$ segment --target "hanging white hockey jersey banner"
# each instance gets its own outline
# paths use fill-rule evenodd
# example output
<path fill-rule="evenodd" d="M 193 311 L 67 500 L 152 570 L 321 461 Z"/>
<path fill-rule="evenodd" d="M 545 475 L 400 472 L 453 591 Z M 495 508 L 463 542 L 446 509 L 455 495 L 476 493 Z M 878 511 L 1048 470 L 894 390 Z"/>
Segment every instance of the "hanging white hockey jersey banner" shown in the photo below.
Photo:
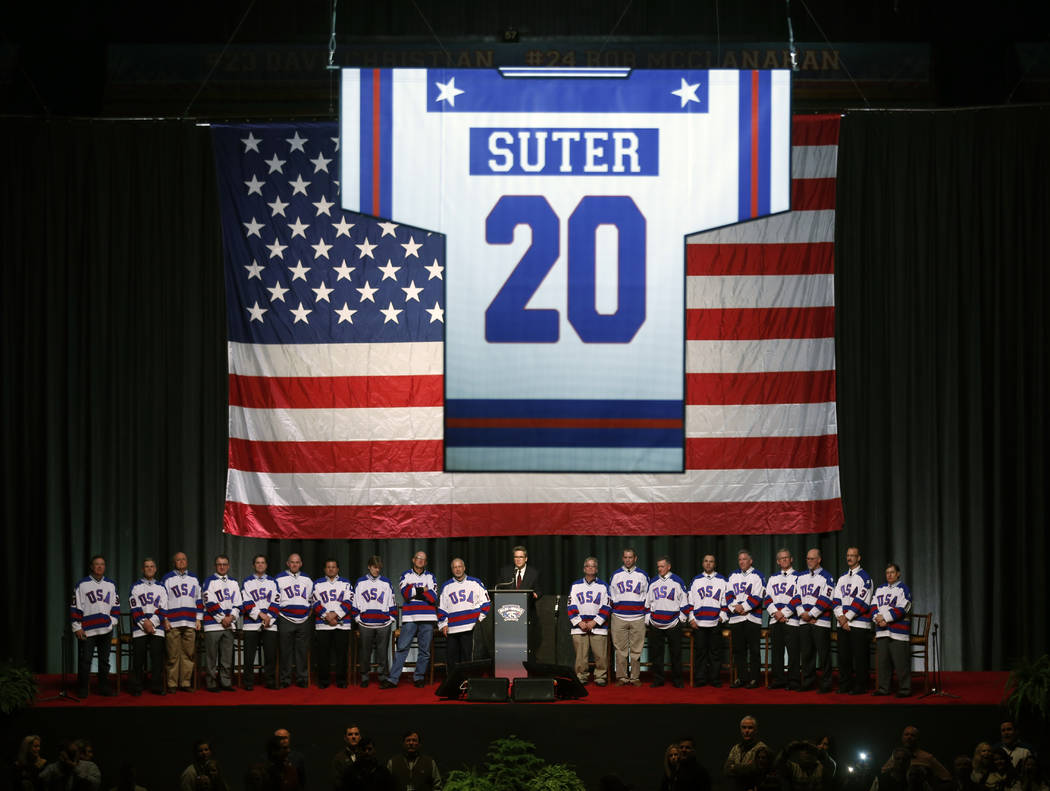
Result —
<path fill-rule="evenodd" d="M 341 207 L 446 235 L 446 270 L 431 274 L 445 279 L 445 470 L 453 471 L 677 472 L 685 468 L 685 236 L 790 209 L 790 77 L 787 71 L 636 71 L 612 69 L 505 69 L 499 70 L 347 69 L 341 74 Z"/>

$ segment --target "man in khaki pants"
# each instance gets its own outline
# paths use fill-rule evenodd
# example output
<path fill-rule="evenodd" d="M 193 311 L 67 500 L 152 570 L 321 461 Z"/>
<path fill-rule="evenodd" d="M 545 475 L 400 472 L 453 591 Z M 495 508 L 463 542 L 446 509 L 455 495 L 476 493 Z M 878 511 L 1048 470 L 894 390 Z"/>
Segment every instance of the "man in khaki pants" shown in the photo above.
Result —
<path fill-rule="evenodd" d="M 615 654 L 617 685 L 622 686 L 627 685 L 640 686 L 640 661 L 645 639 L 645 601 L 648 588 L 648 575 L 636 566 L 637 557 L 634 548 L 625 548 L 622 554 L 623 566 L 613 574 L 609 583 L 612 605 L 612 614 L 610 628 Z"/>
<path fill-rule="evenodd" d="M 177 690 L 191 692 L 196 652 L 196 632 L 200 630 L 203 611 L 200 582 L 197 577 L 189 573 L 186 553 L 178 552 L 173 557 L 174 569 L 161 580 L 167 594 L 168 606 L 165 612 L 164 624 L 167 653 L 167 691 L 171 693 Z"/>

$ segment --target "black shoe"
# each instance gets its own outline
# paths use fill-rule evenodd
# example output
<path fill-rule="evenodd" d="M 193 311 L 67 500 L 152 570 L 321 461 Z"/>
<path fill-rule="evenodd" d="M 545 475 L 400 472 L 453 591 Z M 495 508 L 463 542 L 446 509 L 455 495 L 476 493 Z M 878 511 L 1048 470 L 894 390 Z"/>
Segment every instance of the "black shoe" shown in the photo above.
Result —
<path fill-rule="evenodd" d="M 191 693 L 195 691 L 192 687 L 188 686 L 178 688 L 180 692 Z"/>
<path fill-rule="evenodd" d="M 656 680 L 652 682 L 651 682 L 650 686 L 653 688 L 661 687 L 665 685 L 663 680 Z"/>
<path fill-rule="evenodd" d="M 721 682 L 717 681 L 713 681 L 708 685 L 714 688 L 719 688 L 722 686 Z"/>
<path fill-rule="evenodd" d="M 426 683 L 424 679 L 415 679 L 413 683 L 415 688 L 424 688 Z"/>
<path fill-rule="evenodd" d="M 305 689 L 309 687 L 308 682 L 304 681 L 298 681 L 300 682 L 296 682 L 296 686 Z"/>
<path fill-rule="evenodd" d="M 275 690 L 281 688 L 276 682 L 265 682 L 265 688 L 269 690 Z"/>
<path fill-rule="evenodd" d="M 747 689 L 755 689 L 759 687 L 759 684 L 757 680 L 750 680 L 746 686 Z"/>
<path fill-rule="evenodd" d="M 213 693 L 217 693 L 220 691 L 218 687 L 212 686 L 210 686 L 206 688 L 208 692 Z"/>
<path fill-rule="evenodd" d="M 231 685 L 223 685 L 225 686 L 220 686 L 220 690 L 223 692 L 234 692 L 237 690 Z"/>
<path fill-rule="evenodd" d="M 851 687 L 847 685 L 840 685 L 837 690 L 836 689 L 837 694 L 850 694 L 851 690 Z"/>
<path fill-rule="evenodd" d="M 111 688 L 107 687 L 99 690 L 99 694 L 104 697 L 116 697 L 116 692 Z"/>
<path fill-rule="evenodd" d="M 595 685 L 599 687 L 604 687 L 607 685 L 607 681 L 603 679 L 601 680 L 597 680 L 595 681 Z M 677 685 L 677 686 L 681 686 L 681 685 L 680 681 Z"/>
<path fill-rule="evenodd" d="M 363 679 L 359 682 L 359 687 L 363 688 L 367 688 L 369 685 L 369 681 L 367 678 Z"/>
<path fill-rule="evenodd" d="M 155 695 L 162 696 L 165 694 L 165 690 L 162 688 L 160 689 L 151 689 L 151 694 Z"/>
<path fill-rule="evenodd" d="M 318 685 L 320 689 L 327 689 L 329 685 L 329 682 L 325 681 L 327 682 L 319 682 Z"/>
<path fill-rule="evenodd" d="M 786 683 L 782 681 L 772 681 L 768 686 L 769 689 L 782 689 L 787 687 Z"/>
<path fill-rule="evenodd" d="M 817 686 L 813 683 L 809 684 L 796 687 L 796 691 L 803 692 L 814 690 Z"/>
<path fill-rule="evenodd" d="M 744 681 L 738 679 L 734 681 L 728 686 L 732 689 L 742 688 L 744 685 Z"/>
<path fill-rule="evenodd" d="M 789 685 L 791 684 L 787 685 L 786 690 L 790 692 L 795 692 L 800 691 L 800 687 L 796 685 Z"/>
<path fill-rule="evenodd" d="M 911 692 L 897 692 L 896 695 L 897 698 L 907 698 L 911 696 Z"/>
<path fill-rule="evenodd" d="M 870 694 L 874 696 L 889 696 L 890 692 L 888 691 L 876 690 Z"/>
<path fill-rule="evenodd" d="M 393 689 L 397 687 L 396 683 L 392 682 L 388 679 L 382 679 L 379 683 L 379 689 Z"/>
<path fill-rule="evenodd" d="M 292 683 L 288 682 L 280 682 L 277 687 L 279 689 L 285 689 L 290 687 Z"/>
<path fill-rule="evenodd" d="M 252 683 L 248 682 L 243 685 L 243 688 L 247 691 L 253 691 L 254 687 Z"/>
<path fill-rule="evenodd" d="M 698 688 L 707 686 L 707 682 L 702 680 L 695 680 L 692 685 L 694 688 Z"/>
<path fill-rule="evenodd" d="M 131 695 L 135 697 L 139 697 L 143 694 L 141 690 L 134 690 L 130 692 Z"/>
<path fill-rule="evenodd" d="M 856 687 L 851 689 L 848 694 L 853 695 L 862 695 L 866 694 L 866 690 L 860 687 Z"/>
<path fill-rule="evenodd" d="M 672 683 L 675 688 L 681 688 L 683 687 L 683 683 L 681 679 L 675 679 Z"/>
<path fill-rule="evenodd" d="M 833 690 L 829 687 L 822 687 L 817 690 L 818 695 L 819 694 L 830 694 Z"/>
<path fill-rule="evenodd" d="M 339 682 L 337 682 L 336 687 L 340 689 L 346 689 L 348 686 L 347 682 L 343 681 Z"/>

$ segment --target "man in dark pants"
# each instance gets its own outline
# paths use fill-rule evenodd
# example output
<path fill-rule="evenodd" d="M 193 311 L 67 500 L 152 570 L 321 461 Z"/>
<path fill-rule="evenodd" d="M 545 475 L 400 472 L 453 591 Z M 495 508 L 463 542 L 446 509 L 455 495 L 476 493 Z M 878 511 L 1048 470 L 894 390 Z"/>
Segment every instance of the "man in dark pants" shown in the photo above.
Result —
<path fill-rule="evenodd" d="M 308 687 L 309 671 L 307 663 L 307 648 L 310 636 L 310 615 L 312 604 L 313 581 L 306 575 L 301 573 L 302 561 L 299 554 L 291 553 L 286 562 L 287 571 L 281 573 L 275 580 L 278 588 L 278 629 L 280 648 L 280 687 L 288 687 L 292 682 L 292 669 L 296 671 L 296 684 L 302 688 Z"/>
<path fill-rule="evenodd" d="M 816 548 L 811 548 L 806 555 L 807 570 L 798 574 L 796 580 L 799 603 L 796 610 L 800 622 L 799 633 L 801 668 L 801 680 L 800 691 L 812 690 L 817 684 L 816 668 L 818 661 L 823 673 L 818 692 L 825 693 L 832 691 L 832 670 L 830 664 L 830 646 L 833 582 L 830 573 L 822 568 L 822 552 Z"/>
<path fill-rule="evenodd" d="M 132 695 L 137 696 L 143 692 L 147 654 L 149 658 L 151 689 L 154 694 L 164 694 L 165 678 L 165 652 L 166 646 L 162 618 L 167 606 L 166 588 L 156 579 L 157 565 L 153 558 L 145 558 L 142 565 L 143 576 L 132 586 L 129 597 L 129 605 L 131 609 L 132 637 L 132 671 L 130 685 Z"/>
<path fill-rule="evenodd" d="M 267 561 L 264 555 L 256 555 L 253 560 L 254 573 L 243 582 L 242 599 L 243 634 L 244 638 L 243 684 L 246 691 L 254 688 L 254 668 L 260 644 L 263 652 L 263 670 L 265 685 L 269 690 L 277 687 L 276 669 L 278 634 L 277 627 L 278 607 L 277 603 L 278 595 L 276 583 L 267 573 Z"/>
<path fill-rule="evenodd" d="M 726 598 L 732 642 L 733 660 L 737 676 L 730 687 L 737 688 L 741 687 L 758 688 L 761 665 L 760 648 L 762 613 L 765 589 L 765 581 L 761 573 L 754 569 L 751 553 L 745 549 L 738 551 L 738 570 L 728 577 Z"/>
<path fill-rule="evenodd" d="M 682 579 L 671 572 L 671 565 L 667 557 L 660 557 L 657 562 L 657 576 L 650 580 L 646 598 L 646 617 L 649 652 L 653 676 L 652 687 L 659 687 L 664 685 L 664 650 L 665 642 L 670 652 L 672 682 L 675 687 L 682 687 L 682 626 L 688 610 L 688 600 Z"/>
<path fill-rule="evenodd" d="M 839 692 L 857 695 L 866 693 L 870 675 L 871 607 L 874 587 L 871 578 L 860 566 L 861 556 L 858 547 L 849 547 L 846 554 L 847 570 L 836 582 L 833 598 L 834 612 L 838 629 L 838 646 Z"/>
<path fill-rule="evenodd" d="M 716 558 L 708 553 L 702 560 L 702 572 L 693 579 L 688 593 L 690 606 L 689 623 L 693 630 L 694 650 L 694 686 L 721 686 L 719 679 L 722 659 L 722 628 L 727 617 L 725 605 L 726 579 L 716 571 Z"/>
<path fill-rule="evenodd" d="M 97 651 L 99 692 L 103 696 L 113 696 L 109 680 L 109 657 L 113 630 L 118 621 L 120 613 L 119 597 L 114 582 L 105 576 L 106 562 L 104 556 L 96 555 L 91 559 L 89 575 L 81 579 L 75 587 L 71 607 L 72 632 L 78 641 L 78 697 L 87 697 L 92 659 Z"/>
<path fill-rule="evenodd" d="M 394 779 L 398 791 L 430 791 L 441 788 L 442 782 L 440 773 L 436 763 L 432 757 L 420 753 L 421 740 L 418 730 L 409 730 L 402 737 L 402 753 L 389 759 L 387 767 Z"/>
<path fill-rule="evenodd" d="M 777 551 L 776 560 L 779 570 L 768 578 L 766 589 L 765 606 L 769 616 L 769 632 L 771 643 L 771 680 L 769 687 L 773 689 L 784 688 L 791 690 L 797 689 L 800 683 L 798 618 L 795 608 L 798 604 L 796 572 L 793 568 L 793 558 L 789 550 L 782 548 Z M 785 669 L 785 649 L 787 654 L 787 664 Z"/>
<path fill-rule="evenodd" d="M 540 571 L 533 565 L 529 564 L 527 549 L 520 545 L 512 548 L 512 564 L 501 569 L 499 577 L 499 588 L 527 589 L 532 591 L 528 599 L 528 653 L 530 660 L 534 659 L 542 638 L 536 610 L 537 603 L 542 594 L 540 590 Z"/>

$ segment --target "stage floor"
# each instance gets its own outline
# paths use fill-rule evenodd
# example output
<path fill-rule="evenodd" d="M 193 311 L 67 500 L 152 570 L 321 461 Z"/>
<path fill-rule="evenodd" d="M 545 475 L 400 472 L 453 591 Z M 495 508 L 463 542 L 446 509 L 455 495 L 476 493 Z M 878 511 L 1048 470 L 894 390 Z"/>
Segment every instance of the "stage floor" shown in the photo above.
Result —
<path fill-rule="evenodd" d="M 753 705 L 784 705 L 857 706 L 967 705 L 994 706 L 1001 702 L 1008 673 L 987 672 L 983 673 L 949 672 L 942 674 L 943 688 L 950 696 L 932 695 L 923 698 L 923 683 L 917 683 L 910 699 L 899 699 L 894 696 L 850 695 L 789 692 L 785 690 L 712 688 L 675 688 L 669 684 L 657 689 L 648 687 L 587 686 L 588 697 L 573 701 L 558 701 L 555 705 L 632 705 L 636 704 Z M 44 700 L 58 695 L 61 676 L 43 676 L 38 678 L 40 686 L 37 708 L 77 706 L 112 708 L 130 707 L 287 706 L 352 706 L 491 705 L 442 700 L 434 694 L 437 684 L 416 689 L 407 678 L 396 689 L 382 690 L 374 680 L 367 688 L 353 687 L 341 690 L 333 686 L 323 690 L 315 686 L 305 689 L 293 687 L 282 690 L 267 690 L 258 684 L 252 692 L 241 689 L 228 693 L 210 693 L 201 688 L 194 692 L 157 696 L 145 691 L 139 698 L 128 694 L 125 687 L 118 697 L 108 698 L 93 694 L 78 704 L 65 699 Z M 68 689 L 72 693 L 76 684 L 70 684 Z"/>

